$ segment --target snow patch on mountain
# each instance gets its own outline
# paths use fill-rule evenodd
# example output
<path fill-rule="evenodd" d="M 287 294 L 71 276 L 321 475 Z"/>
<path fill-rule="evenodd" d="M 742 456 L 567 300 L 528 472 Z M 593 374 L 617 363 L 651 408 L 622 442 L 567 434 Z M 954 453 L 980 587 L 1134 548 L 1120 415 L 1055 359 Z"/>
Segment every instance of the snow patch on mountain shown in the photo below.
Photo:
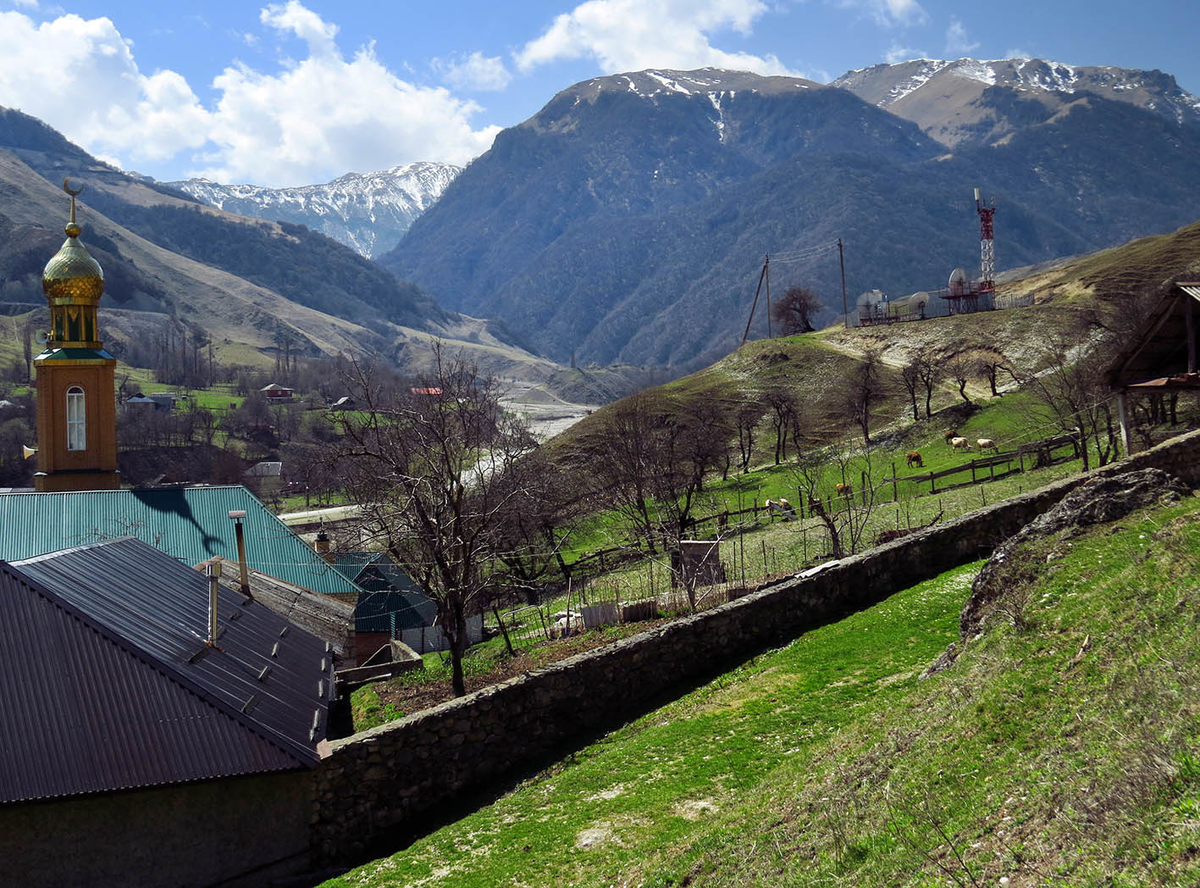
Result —
<path fill-rule="evenodd" d="M 246 184 L 223 185 L 204 179 L 191 179 L 167 184 L 207 204 L 227 211 L 259 218 L 303 224 L 349 246 L 367 258 L 378 256 L 394 247 L 416 218 L 432 205 L 462 169 L 453 165 L 430 162 L 416 162 L 373 173 L 348 173 L 326 184 L 275 189 Z"/>

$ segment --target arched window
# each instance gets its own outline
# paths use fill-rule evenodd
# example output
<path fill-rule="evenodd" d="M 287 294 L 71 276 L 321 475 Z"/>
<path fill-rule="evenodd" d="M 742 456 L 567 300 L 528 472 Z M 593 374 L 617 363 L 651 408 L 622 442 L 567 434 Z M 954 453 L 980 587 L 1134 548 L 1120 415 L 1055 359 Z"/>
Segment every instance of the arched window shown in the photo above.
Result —
<path fill-rule="evenodd" d="M 67 440 L 67 450 L 72 451 L 81 451 L 87 449 L 85 392 L 78 386 L 71 386 L 66 393 Z"/>

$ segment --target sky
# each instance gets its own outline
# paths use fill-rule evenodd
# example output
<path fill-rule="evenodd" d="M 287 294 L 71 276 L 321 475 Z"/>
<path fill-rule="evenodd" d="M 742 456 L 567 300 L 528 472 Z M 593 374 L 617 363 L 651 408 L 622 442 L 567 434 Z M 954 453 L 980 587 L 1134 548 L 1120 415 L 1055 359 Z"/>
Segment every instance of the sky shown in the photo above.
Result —
<path fill-rule="evenodd" d="M 1159 69 L 1175 75 L 1181 87 L 1200 96 L 1200 4 L 1194 0 L 1145 0 L 1132 6 L 1116 0 L 1000 0 L 990 3 L 932 0 L 540 0 L 505 4 L 487 0 L 444 0 L 440 3 L 299 0 L 189 4 L 139 0 L 0 0 L 0 104 L 38 117 L 90 152 L 124 169 L 166 180 L 193 177 L 277 187 L 325 182 L 347 172 L 369 172 L 423 159 L 463 164 L 487 150 L 497 131 L 531 117 L 559 91 L 592 76 L 653 68 L 721 67 L 828 81 L 849 70 L 912 58 L 980 58 L 1035 57 L 1073 64 Z"/>

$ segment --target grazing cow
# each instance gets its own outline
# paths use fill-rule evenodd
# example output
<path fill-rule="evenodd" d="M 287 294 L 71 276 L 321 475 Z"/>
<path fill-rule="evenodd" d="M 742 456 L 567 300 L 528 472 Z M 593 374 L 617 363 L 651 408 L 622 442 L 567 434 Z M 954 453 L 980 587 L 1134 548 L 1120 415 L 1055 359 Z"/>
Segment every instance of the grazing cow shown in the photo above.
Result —
<path fill-rule="evenodd" d="M 837 494 L 847 497 L 851 496 L 853 491 L 850 484 L 837 483 L 836 488 Z"/>
<path fill-rule="evenodd" d="M 914 466 L 920 467 L 924 467 L 923 459 L 920 453 L 916 451 L 907 453 L 907 464 L 910 468 Z"/>
<path fill-rule="evenodd" d="M 768 510 L 780 515 L 785 521 L 796 517 L 795 511 L 786 498 L 782 498 L 778 501 L 767 499 L 766 504 Z"/>
<path fill-rule="evenodd" d="M 964 437 L 955 437 L 950 440 L 951 447 L 955 450 L 970 450 L 970 444 L 968 439 Z"/>
<path fill-rule="evenodd" d="M 958 433 L 956 429 L 949 428 L 944 430 L 944 439 L 947 444 L 949 444 L 953 438 L 957 437 Z"/>
<path fill-rule="evenodd" d="M 977 439 L 977 446 L 980 451 L 988 449 L 993 449 L 998 455 L 998 447 L 996 443 L 993 439 Z"/>

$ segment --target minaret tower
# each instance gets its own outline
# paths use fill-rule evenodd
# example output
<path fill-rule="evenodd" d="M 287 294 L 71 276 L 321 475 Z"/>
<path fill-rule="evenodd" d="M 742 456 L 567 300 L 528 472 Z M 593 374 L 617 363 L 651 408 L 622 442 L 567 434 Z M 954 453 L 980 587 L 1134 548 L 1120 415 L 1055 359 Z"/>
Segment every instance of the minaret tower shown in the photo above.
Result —
<path fill-rule="evenodd" d="M 104 349 L 99 337 L 97 310 L 104 287 L 103 269 L 78 240 L 81 230 L 76 221 L 76 197 L 83 188 L 72 190 L 65 179 L 62 187 L 71 197 L 70 220 L 64 229 L 68 237 L 56 255 L 45 265 L 42 288 L 49 304 L 50 324 L 45 350 L 33 360 L 37 369 L 38 467 L 34 482 L 38 491 L 65 491 L 120 488 L 116 449 L 114 369 L 117 361 Z"/>

